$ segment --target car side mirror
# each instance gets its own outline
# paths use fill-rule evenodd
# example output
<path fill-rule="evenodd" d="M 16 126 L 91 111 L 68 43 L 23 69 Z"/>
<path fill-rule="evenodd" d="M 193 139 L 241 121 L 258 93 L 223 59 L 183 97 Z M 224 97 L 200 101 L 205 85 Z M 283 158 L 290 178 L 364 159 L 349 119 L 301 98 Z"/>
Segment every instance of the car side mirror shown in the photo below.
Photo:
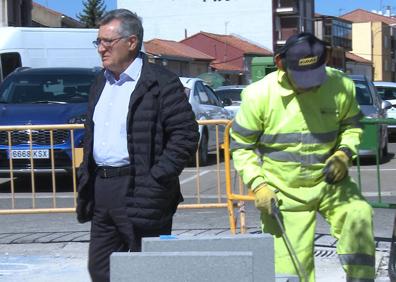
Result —
<path fill-rule="evenodd" d="M 392 108 L 392 105 L 389 101 L 383 100 L 381 104 L 381 108 L 384 110 L 388 110 L 388 109 Z"/>
<path fill-rule="evenodd" d="M 223 106 L 231 106 L 232 104 L 232 99 L 231 99 L 227 97 L 225 98 L 223 98 L 222 101 Z"/>

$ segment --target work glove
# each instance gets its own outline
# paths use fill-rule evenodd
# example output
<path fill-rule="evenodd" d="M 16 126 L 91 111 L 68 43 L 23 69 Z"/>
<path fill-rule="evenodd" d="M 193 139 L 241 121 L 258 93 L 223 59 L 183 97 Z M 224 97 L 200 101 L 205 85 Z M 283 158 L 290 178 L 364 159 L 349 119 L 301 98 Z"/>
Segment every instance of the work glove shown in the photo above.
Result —
<path fill-rule="evenodd" d="M 253 190 L 255 197 L 255 207 L 261 211 L 269 215 L 273 214 L 272 205 L 273 200 L 276 204 L 277 202 L 276 192 L 269 187 L 266 183 L 263 183 Z"/>
<path fill-rule="evenodd" d="M 334 184 L 340 181 L 345 178 L 348 174 L 348 170 L 350 159 L 350 158 L 345 151 L 341 150 L 337 150 L 336 152 L 327 159 L 325 163 L 325 167 L 323 170 L 323 172 L 325 176 L 325 181 L 329 184 Z"/>

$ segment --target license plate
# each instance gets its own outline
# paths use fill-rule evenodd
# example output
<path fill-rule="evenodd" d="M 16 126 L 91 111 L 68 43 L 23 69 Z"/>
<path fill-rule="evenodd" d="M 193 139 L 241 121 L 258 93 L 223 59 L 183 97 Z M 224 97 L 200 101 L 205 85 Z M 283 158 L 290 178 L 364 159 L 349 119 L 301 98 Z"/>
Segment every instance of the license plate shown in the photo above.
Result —
<path fill-rule="evenodd" d="M 35 159 L 48 159 L 49 157 L 49 151 L 50 150 L 46 149 L 39 150 L 36 149 L 31 151 L 29 150 L 13 150 L 9 151 L 8 156 L 9 158 L 16 159 L 30 159 L 30 154 L 32 151 L 32 158 Z"/>

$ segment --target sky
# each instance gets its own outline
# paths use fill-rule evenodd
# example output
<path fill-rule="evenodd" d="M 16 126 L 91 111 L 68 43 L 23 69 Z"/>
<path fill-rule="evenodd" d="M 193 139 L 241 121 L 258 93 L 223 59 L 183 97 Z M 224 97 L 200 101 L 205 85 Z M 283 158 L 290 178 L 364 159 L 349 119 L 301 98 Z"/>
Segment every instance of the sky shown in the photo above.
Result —
<path fill-rule="evenodd" d="M 315 12 L 326 15 L 338 16 L 359 8 L 371 11 L 375 10 L 378 11 L 380 10 L 385 11 L 386 7 L 390 5 L 392 12 L 396 14 L 396 0 L 326 0 L 315 0 Z M 33 1 L 70 17 L 76 18 L 76 15 L 83 11 L 83 0 L 70 0 L 66 1 L 62 0 L 33 0 Z M 111 10 L 116 8 L 117 0 L 105 0 L 106 10 Z M 188 2 L 192 0 L 184 0 Z M 267 1 L 269 0 L 262 0 Z"/>

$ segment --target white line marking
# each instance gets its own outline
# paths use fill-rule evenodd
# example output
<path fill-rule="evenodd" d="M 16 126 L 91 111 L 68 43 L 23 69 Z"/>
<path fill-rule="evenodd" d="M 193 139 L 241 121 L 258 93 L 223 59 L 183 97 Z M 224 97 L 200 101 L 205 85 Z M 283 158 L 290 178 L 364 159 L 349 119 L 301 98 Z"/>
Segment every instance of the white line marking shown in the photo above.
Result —
<path fill-rule="evenodd" d="M 380 168 L 380 171 L 395 171 L 396 169 L 396 168 Z M 374 168 L 362 168 L 359 170 L 364 171 L 375 171 L 378 169 Z M 351 171 L 357 171 L 357 168 L 352 168 Z"/>
<path fill-rule="evenodd" d="M 180 184 L 184 184 L 192 180 L 196 179 L 197 175 L 193 175 L 193 176 L 187 178 L 181 181 Z M 206 170 L 201 172 L 200 171 L 199 176 L 202 176 L 212 171 Z"/>
<path fill-rule="evenodd" d="M 378 196 L 378 192 L 363 192 L 363 194 L 362 192 L 363 196 Z M 386 196 L 392 196 L 396 193 L 389 191 L 387 192 L 381 191 L 381 197 Z"/>

